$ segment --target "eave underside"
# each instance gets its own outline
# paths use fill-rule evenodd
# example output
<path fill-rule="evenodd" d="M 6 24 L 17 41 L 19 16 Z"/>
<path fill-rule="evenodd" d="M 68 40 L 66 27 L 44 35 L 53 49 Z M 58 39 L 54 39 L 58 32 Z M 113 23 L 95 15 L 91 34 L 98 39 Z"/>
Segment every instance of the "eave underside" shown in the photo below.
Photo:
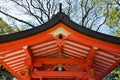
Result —
<path fill-rule="evenodd" d="M 47 76 L 45 76 L 45 78 L 50 77 L 56 78 L 55 73 L 56 69 L 59 72 L 57 76 L 58 77 L 62 76 L 63 77 L 69 77 L 74 73 L 75 75 L 71 77 L 86 79 L 84 78 L 90 78 L 90 80 L 94 80 L 93 79 L 97 80 L 101 80 L 116 67 L 117 67 L 120 62 L 120 46 L 92 38 L 85 35 L 80 34 L 66 27 L 64 24 L 60 23 L 53 28 L 40 34 L 23 39 L 11 42 L 5 43 L 0 45 L 0 61 L 3 66 L 15 76 L 20 80 L 26 80 L 30 78 L 40 78 L 45 75 L 45 72 L 47 72 L 51 74 Z M 66 35 L 65 34 L 61 34 L 62 37 L 60 37 L 60 34 L 56 35 L 51 34 L 52 31 L 60 27 L 61 27 L 65 29 L 71 33 Z M 61 67 L 63 68 L 63 71 L 59 71 L 59 69 L 57 69 Z M 41 74 L 41 76 L 36 76 L 34 75 L 39 75 L 37 74 Z"/>

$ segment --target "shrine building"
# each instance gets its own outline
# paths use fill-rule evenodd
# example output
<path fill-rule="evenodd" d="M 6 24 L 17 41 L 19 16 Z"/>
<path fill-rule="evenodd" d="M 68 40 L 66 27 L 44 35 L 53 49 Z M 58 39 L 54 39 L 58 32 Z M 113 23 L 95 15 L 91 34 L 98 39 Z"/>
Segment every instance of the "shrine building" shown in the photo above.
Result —
<path fill-rule="evenodd" d="M 37 27 L 27 30 L 7 35 L 3 36 L 0 37 L 0 64 L 2 65 L 12 74 L 19 80 L 101 80 L 108 74 L 117 67 L 120 63 L 120 39 L 116 37 L 111 36 L 91 30 L 79 25 L 74 22 L 66 15 L 62 12 L 58 12 L 57 14 L 52 17 L 52 19 L 45 23 Z"/>

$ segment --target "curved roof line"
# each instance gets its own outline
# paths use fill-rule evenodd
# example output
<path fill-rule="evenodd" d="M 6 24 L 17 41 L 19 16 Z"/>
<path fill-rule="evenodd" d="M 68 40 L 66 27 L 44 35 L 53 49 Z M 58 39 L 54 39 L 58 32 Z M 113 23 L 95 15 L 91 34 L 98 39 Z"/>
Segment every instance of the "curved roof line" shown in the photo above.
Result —
<path fill-rule="evenodd" d="M 68 16 L 61 12 L 57 13 L 56 16 L 55 14 L 51 20 L 37 27 L 27 30 L 11 34 L 2 36 L 0 36 L 0 43 L 2 43 L 15 40 L 23 38 L 36 34 L 44 31 L 52 27 L 58 23 L 61 22 L 65 24 L 69 27 L 78 32 L 92 37 L 102 40 L 113 43 L 118 44 L 120 44 L 120 38 L 108 35 L 94 31 L 86 28 L 77 24 L 71 20 L 70 19 Z"/>

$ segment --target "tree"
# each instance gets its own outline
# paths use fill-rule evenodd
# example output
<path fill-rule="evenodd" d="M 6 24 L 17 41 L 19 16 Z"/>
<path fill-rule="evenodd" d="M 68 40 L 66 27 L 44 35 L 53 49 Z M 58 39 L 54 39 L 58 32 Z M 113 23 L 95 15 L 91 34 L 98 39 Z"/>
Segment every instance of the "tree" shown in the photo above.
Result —
<path fill-rule="evenodd" d="M 4 6 L 1 6 L 1 8 L 0 13 L 1 13 L 17 21 L 24 23 L 24 25 L 30 26 L 27 28 L 32 28 L 37 26 L 38 25 L 42 24 L 51 19 L 52 16 L 56 14 L 59 10 L 59 6 L 58 6 L 60 2 L 59 0 L 6 0 L 2 0 L 2 3 L 4 3 Z M 100 30 L 101 26 L 103 26 L 106 20 L 106 17 L 100 13 L 102 9 L 102 7 L 99 7 L 98 4 L 100 3 L 102 3 L 98 0 L 62 0 L 65 5 L 63 5 L 63 12 L 65 12 L 72 20 L 77 21 L 75 22 L 81 25 L 90 29 L 92 29 L 98 31 Z M 18 13 L 15 14 L 21 13 L 17 16 L 13 15 L 12 14 L 13 8 L 15 11 L 15 7 L 18 9 L 16 9 Z M 25 20 L 20 17 L 19 16 L 23 16 L 21 15 L 27 16 L 32 19 L 29 20 Z M 8 3 L 10 3 L 14 6 L 12 7 L 7 7 Z M 105 7 L 107 7 L 109 5 L 104 3 Z M 5 3 L 3 2 L 5 1 Z M 97 2 L 99 1 L 99 3 Z M 107 8 L 103 8 L 105 9 Z"/>
<path fill-rule="evenodd" d="M 1 19 L 3 18 L 0 18 L 0 35 L 4 35 L 9 34 L 15 32 L 15 30 L 10 26 Z"/>
<path fill-rule="evenodd" d="M 120 80 L 120 64 L 118 67 L 105 77 L 103 80 Z"/>
<path fill-rule="evenodd" d="M 118 27 L 116 36 L 119 37 L 120 37 L 120 27 L 119 29 Z"/>
<path fill-rule="evenodd" d="M 105 14 L 107 13 L 103 13 L 104 16 L 107 16 L 105 23 L 105 25 L 107 25 L 113 30 L 111 31 L 113 36 L 115 36 L 120 37 L 120 0 L 110 0 L 106 2 L 109 3 L 109 8 L 108 9 L 109 13 Z"/>
<path fill-rule="evenodd" d="M 4 68 L 3 67 L 1 64 L 0 69 L 0 80 L 13 80 L 14 76 Z"/>
<path fill-rule="evenodd" d="M 110 4 L 109 13 L 104 15 L 108 15 L 107 19 L 106 20 L 106 24 L 110 26 L 111 27 L 115 27 L 119 26 L 120 14 L 120 4 L 119 0 L 111 0 L 113 1 L 108 4 Z"/>

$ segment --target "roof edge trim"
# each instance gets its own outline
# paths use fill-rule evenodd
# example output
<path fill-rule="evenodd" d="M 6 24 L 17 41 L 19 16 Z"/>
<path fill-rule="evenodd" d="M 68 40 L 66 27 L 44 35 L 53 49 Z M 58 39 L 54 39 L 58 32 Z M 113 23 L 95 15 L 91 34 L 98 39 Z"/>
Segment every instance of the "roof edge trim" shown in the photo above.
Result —
<path fill-rule="evenodd" d="M 52 17 L 52 19 L 45 23 L 41 25 L 34 28 L 19 32 L 7 35 L 1 36 L 0 37 L 0 43 L 4 43 L 7 42 L 12 41 L 23 38 L 33 35 L 34 35 L 36 34 L 44 31 L 47 30 L 55 25 L 60 22 L 64 23 L 66 25 L 72 29 L 80 33 L 84 34 L 88 36 L 92 36 L 91 37 L 99 39 L 105 41 L 117 44 L 120 44 L 120 38 L 108 35 L 98 32 L 91 30 L 79 25 L 71 20 L 70 19 L 68 16 L 61 12 L 58 13 Z"/>

